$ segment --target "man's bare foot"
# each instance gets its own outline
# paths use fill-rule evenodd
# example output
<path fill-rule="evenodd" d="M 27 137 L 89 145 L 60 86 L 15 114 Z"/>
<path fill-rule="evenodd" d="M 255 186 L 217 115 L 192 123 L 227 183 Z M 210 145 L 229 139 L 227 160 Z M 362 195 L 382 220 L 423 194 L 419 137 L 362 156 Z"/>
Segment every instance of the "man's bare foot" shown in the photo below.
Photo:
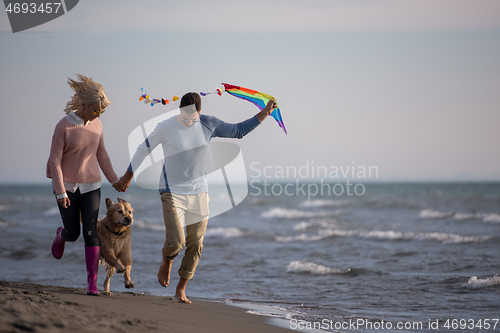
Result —
<path fill-rule="evenodd" d="M 192 303 L 186 296 L 185 291 L 188 280 L 184 278 L 181 277 L 178 284 L 176 288 L 176 292 L 175 296 L 179 303 L 186 303 L 190 304 Z"/>
<path fill-rule="evenodd" d="M 179 303 L 185 303 L 190 304 L 192 303 L 186 296 L 184 291 L 176 291 L 176 295 L 175 296 Z"/>
<path fill-rule="evenodd" d="M 158 272 L 158 280 L 161 286 L 167 287 L 169 284 L 171 267 L 172 267 L 173 260 L 168 260 L 164 258 L 163 257 L 162 262 L 162 263 Z"/>

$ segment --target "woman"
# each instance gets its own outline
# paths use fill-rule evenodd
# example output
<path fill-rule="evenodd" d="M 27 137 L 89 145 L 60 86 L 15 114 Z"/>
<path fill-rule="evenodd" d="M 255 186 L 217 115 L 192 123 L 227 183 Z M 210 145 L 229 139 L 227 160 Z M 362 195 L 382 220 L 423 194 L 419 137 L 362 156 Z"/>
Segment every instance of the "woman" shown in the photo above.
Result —
<path fill-rule="evenodd" d="M 64 226 L 57 229 L 56 236 L 52 246 L 53 256 L 57 259 L 62 258 L 66 241 L 73 242 L 80 237 L 80 224 L 82 224 L 85 247 L 88 286 L 87 295 L 99 295 L 97 284 L 97 278 L 100 247 L 96 228 L 100 205 L 101 169 L 109 182 L 113 184 L 119 180 L 114 171 L 109 157 L 105 148 L 101 121 L 98 119 L 110 103 L 106 96 L 102 85 L 78 73 L 77 80 L 69 79 L 68 83 L 74 92 L 74 96 L 66 105 L 65 111 L 67 115 L 57 123 L 53 136 L 50 154 L 47 165 L 47 177 L 52 179 L 53 187 Z"/>

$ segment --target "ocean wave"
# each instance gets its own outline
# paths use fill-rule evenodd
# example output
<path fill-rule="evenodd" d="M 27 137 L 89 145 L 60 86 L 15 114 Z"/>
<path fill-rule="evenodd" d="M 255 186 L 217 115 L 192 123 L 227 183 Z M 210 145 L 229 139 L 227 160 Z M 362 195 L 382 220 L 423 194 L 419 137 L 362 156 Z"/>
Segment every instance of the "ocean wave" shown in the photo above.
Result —
<path fill-rule="evenodd" d="M 254 315 L 283 319 L 289 321 L 297 317 L 301 317 L 305 315 L 305 313 L 284 308 L 280 306 L 272 306 L 253 303 L 242 303 L 240 304 L 236 303 L 232 303 L 234 305 L 249 309 L 246 313 Z"/>
<path fill-rule="evenodd" d="M 56 206 L 44 211 L 43 214 L 44 217 L 55 216 L 59 215 L 60 213 L 59 208 Z"/>
<path fill-rule="evenodd" d="M 425 209 L 420 212 L 420 217 L 422 218 L 435 219 L 442 218 L 446 218 L 454 216 L 456 214 L 453 212 L 441 212 L 429 209 Z"/>
<path fill-rule="evenodd" d="M 404 233 L 403 236 L 404 239 L 430 240 L 435 240 L 444 243 L 478 243 L 486 241 L 492 238 L 491 236 L 465 236 L 453 234 L 442 233 L 436 232 L 430 233 Z"/>
<path fill-rule="evenodd" d="M 337 207 L 346 206 L 350 204 L 349 200 L 333 200 L 318 199 L 314 200 L 307 200 L 302 202 L 297 206 L 307 208 L 326 207 Z"/>
<path fill-rule="evenodd" d="M 293 318 L 291 315 L 284 313 L 275 313 L 270 311 L 264 312 L 266 311 L 261 311 L 247 310 L 246 312 L 247 314 L 258 315 L 268 317 L 278 318 L 290 320 Z"/>
<path fill-rule="evenodd" d="M 10 210 L 10 207 L 7 205 L 0 205 L 0 211 L 5 211 Z"/>
<path fill-rule="evenodd" d="M 362 232 L 358 235 L 362 237 L 373 238 L 377 238 L 395 240 L 433 240 L 444 243 L 476 243 L 485 241 L 493 238 L 489 236 L 464 236 L 460 235 L 437 232 L 425 233 L 421 233 L 407 232 L 405 233 L 393 231 L 370 231 L 368 232 Z"/>
<path fill-rule="evenodd" d="M 318 275 L 333 274 L 340 274 L 349 273 L 351 270 L 351 268 L 345 269 L 335 268 L 329 267 L 311 262 L 301 260 L 297 261 L 292 261 L 287 267 L 287 272 L 298 273 L 306 273 Z"/>
<path fill-rule="evenodd" d="M 275 207 L 261 214 L 261 217 L 266 218 L 284 218 L 289 219 L 304 218 L 308 218 L 326 216 L 331 216 L 329 215 L 335 216 L 340 214 L 341 212 L 337 210 L 333 211 L 304 211 L 293 209 L 287 209 L 283 208 Z"/>
<path fill-rule="evenodd" d="M 492 213 L 494 214 L 482 214 L 483 221 L 486 222 L 491 222 L 500 223 L 500 214 L 496 214 Z"/>
<path fill-rule="evenodd" d="M 162 224 L 156 224 L 152 223 L 142 220 L 134 220 L 133 226 L 142 229 L 158 231 L 165 231 L 165 226 Z"/>
<path fill-rule="evenodd" d="M 495 275 L 495 276 L 484 279 L 479 279 L 475 276 L 470 277 L 470 278 L 466 284 L 463 284 L 463 286 L 472 289 L 476 289 L 483 288 L 495 285 L 499 285 L 500 283 L 500 276 L 499 274 Z"/>
<path fill-rule="evenodd" d="M 216 237 L 233 238 L 240 237 L 244 236 L 244 232 L 237 228 L 225 228 L 219 227 L 217 228 L 207 228 L 205 235 L 207 237 Z M 133 226 L 142 229 L 165 232 L 165 226 L 162 224 L 158 224 L 152 223 L 142 220 L 135 220 Z"/>
<path fill-rule="evenodd" d="M 243 231 L 237 228 L 231 227 L 233 228 L 225 228 L 220 227 L 216 228 L 208 228 L 206 231 L 205 236 L 208 237 L 215 237 L 234 238 L 241 237 L 245 234 L 244 233 Z"/>
<path fill-rule="evenodd" d="M 357 237 L 383 239 L 390 240 L 421 240 L 419 241 L 432 240 L 444 243 L 477 243 L 486 241 L 491 239 L 491 236 L 463 236 L 459 235 L 435 232 L 429 233 L 399 232 L 390 230 L 386 231 L 372 230 L 374 231 L 352 230 L 328 229 L 318 230 L 318 234 L 314 235 L 302 234 L 294 236 L 278 236 L 274 239 L 279 242 L 286 242 L 299 241 L 310 242 L 319 241 L 333 236 L 350 237 Z"/>
<path fill-rule="evenodd" d="M 448 212 L 442 212 L 434 210 L 429 209 L 425 209 L 420 212 L 420 217 L 424 219 L 434 219 L 453 218 L 457 220 L 477 220 L 481 219 L 486 222 L 500 223 L 500 214 L 492 213 L 470 213 Z"/>
<path fill-rule="evenodd" d="M 336 224 L 337 220 L 335 219 L 323 219 L 319 220 L 315 220 L 308 222 L 304 222 L 304 221 L 297 224 L 292 228 L 295 230 L 306 230 L 311 228 L 320 227 L 325 229 L 330 228 Z"/>
<path fill-rule="evenodd" d="M 481 218 L 481 214 L 479 213 L 456 213 L 453 217 L 454 219 L 461 220 L 466 220 L 477 219 Z"/>
<path fill-rule="evenodd" d="M 316 235 L 312 235 L 302 234 L 295 236 L 276 236 L 275 239 L 278 242 L 284 242 L 282 243 L 298 241 L 307 242 L 311 242 L 318 241 L 322 240 L 331 236 L 333 236 L 333 234 L 323 234 L 319 233 Z"/>
<path fill-rule="evenodd" d="M 27 260 L 35 258 L 40 254 L 40 251 L 38 251 L 30 244 L 14 249 L 11 250 L 9 255 L 7 256 L 11 259 L 16 260 Z"/>

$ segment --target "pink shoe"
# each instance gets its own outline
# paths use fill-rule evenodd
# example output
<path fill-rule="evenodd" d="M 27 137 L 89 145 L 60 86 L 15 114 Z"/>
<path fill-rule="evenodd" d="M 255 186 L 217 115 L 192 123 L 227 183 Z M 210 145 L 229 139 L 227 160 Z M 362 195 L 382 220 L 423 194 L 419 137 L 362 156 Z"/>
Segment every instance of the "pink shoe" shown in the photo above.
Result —
<path fill-rule="evenodd" d="M 88 283 L 87 294 L 90 295 L 99 296 L 99 293 L 97 285 L 97 278 L 99 261 L 100 251 L 100 246 L 96 246 L 94 247 L 85 247 L 85 253 L 87 272 L 87 277 Z"/>
<path fill-rule="evenodd" d="M 52 246 L 52 252 L 53 256 L 57 259 L 61 259 L 63 255 L 65 247 L 65 243 L 66 241 L 62 238 L 61 234 L 64 229 L 64 227 L 59 227 L 57 230 L 55 239 L 54 240 Z"/>

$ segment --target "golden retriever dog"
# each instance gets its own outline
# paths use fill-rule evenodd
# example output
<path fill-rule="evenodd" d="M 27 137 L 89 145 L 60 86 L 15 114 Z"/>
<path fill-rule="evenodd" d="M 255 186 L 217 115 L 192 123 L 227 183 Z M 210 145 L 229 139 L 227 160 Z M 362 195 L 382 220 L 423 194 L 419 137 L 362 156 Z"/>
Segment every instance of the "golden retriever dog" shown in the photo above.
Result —
<path fill-rule="evenodd" d="M 100 251 L 101 263 L 105 265 L 106 269 L 106 278 L 104 282 L 104 293 L 111 296 L 112 294 L 109 289 L 110 283 L 110 279 L 116 270 L 119 273 L 124 273 L 124 283 L 126 288 L 134 288 L 134 284 L 130 278 L 130 273 L 132 265 L 131 254 L 131 226 L 133 222 L 133 210 L 130 204 L 122 199 L 118 198 L 118 203 L 115 204 L 110 198 L 106 199 L 107 212 L 106 216 L 103 220 L 98 220 L 97 226 L 97 230 L 100 243 Z"/>

